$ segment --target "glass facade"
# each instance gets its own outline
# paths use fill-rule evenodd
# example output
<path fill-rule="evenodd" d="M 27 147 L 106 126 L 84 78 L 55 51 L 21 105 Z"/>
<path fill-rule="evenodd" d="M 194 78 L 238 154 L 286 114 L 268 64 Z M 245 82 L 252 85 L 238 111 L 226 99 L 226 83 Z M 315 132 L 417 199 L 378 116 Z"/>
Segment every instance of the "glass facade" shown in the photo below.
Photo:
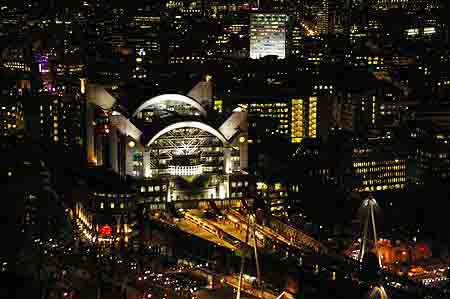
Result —
<path fill-rule="evenodd" d="M 259 13 L 250 15 L 250 58 L 257 59 L 269 55 L 276 55 L 280 59 L 284 59 L 286 56 L 286 36 L 288 16 L 284 14 Z"/>

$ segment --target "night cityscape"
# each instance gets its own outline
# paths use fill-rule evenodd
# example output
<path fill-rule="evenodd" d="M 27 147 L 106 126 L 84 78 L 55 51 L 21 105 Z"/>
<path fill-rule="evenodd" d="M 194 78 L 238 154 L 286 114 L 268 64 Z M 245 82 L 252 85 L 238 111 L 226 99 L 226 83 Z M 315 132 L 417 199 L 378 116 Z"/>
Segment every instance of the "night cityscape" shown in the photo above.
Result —
<path fill-rule="evenodd" d="M 448 228 L 450 193 L 450 1 L 446 0 L 108 0 L 0 0 L 0 183 L 2 242 L 0 249 L 0 298 L 55 299 L 304 299 L 308 298 L 431 299 L 450 298 L 450 233 Z"/>

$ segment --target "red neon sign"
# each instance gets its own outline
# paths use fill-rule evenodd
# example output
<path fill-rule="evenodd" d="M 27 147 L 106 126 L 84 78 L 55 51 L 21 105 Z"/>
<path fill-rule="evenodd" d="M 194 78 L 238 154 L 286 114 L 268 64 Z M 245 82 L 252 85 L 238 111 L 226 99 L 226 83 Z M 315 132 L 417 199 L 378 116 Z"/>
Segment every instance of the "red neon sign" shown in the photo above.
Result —
<path fill-rule="evenodd" d="M 102 235 L 109 236 L 111 236 L 112 232 L 112 227 L 107 224 L 105 225 L 104 225 L 99 229 L 99 233 Z"/>

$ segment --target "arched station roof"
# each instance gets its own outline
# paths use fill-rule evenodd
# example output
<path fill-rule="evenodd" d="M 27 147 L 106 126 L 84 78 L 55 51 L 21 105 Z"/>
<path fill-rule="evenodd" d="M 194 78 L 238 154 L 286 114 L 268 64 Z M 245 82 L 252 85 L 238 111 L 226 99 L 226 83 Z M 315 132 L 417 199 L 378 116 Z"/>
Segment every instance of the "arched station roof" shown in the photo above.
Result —
<path fill-rule="evenodd" d="M 217 130 L 210 126 L 204 123 L 195 121 L 183 121 L 185 122 L 180 122 L 172 124 L 166 127 L 160 131 L 154 136 L 151 139 L 147 144 L 147 146 L 149 146 L 156 140 L 161 136 L 173 130 L 181 128 L 197 128 L 201 130 L 205 131 L 213 135 L 223 142 L 223 144 L 228 144 L 228 142 L 224 135 Z"/>
<path fill-rule="evenodd" d="M 146 101 L 138 107 L 136 111 L 133 113 L 133 117 L 135 116 L 141 111 L 152 105 L 154 105 L 162 103 L 171 101 L 184 103 L 189 105 L 197 110 L 205 117 L 207 113 L 203 106 L 201 106 L 198 102 L 191 98 L 184 95 L 176 94 L 164 94 L 152 98 Z"/>

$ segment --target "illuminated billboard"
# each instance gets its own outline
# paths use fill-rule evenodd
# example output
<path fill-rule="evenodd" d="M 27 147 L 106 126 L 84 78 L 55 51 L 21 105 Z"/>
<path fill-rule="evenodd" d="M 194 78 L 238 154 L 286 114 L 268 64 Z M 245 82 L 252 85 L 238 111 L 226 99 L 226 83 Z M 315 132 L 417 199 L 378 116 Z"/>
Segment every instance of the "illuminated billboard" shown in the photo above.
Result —
<path fill-rule="evenodd" d="M 286 56 L 286 36 L 288 16 L 286 14 L 270 13 L 255 13 L 250 15 L 250 58 L 257 59 L 269 55 L 274 55 L 283 60 Z"/>

